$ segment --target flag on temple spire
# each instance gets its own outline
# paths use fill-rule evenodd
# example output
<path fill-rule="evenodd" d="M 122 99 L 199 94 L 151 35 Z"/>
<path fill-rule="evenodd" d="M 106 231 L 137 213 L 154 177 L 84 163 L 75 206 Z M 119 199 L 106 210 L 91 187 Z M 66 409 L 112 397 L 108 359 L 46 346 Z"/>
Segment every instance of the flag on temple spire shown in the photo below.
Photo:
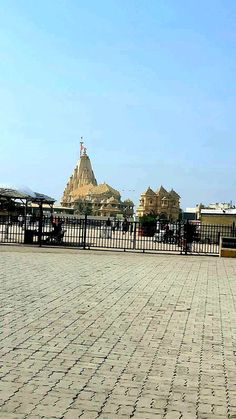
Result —
<path fill-rule="evenodd" d="M 83 137 L 81 137 L 80 146 L 80 155 L 81 157 L 84 149 L 84 145 L 83 147 L 84 142 L 82 141 L 83 139 Z"/>

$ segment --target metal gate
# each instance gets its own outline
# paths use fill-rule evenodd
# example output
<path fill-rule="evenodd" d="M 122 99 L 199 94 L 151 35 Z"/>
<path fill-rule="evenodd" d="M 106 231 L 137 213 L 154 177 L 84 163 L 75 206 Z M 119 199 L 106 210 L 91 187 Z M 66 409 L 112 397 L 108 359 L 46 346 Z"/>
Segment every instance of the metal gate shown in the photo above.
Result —
<path fill-rule="evenodd" d="M 53 225 L 52 218 L 43 216 L 41 219 L 31 217 L 21 220 L 5 217 L 0 217 L 0 243 L 15 243 L 32 245 L 49 246 L 77 247 L 85 249 L 114 249 L 126 251 L 153 252 L 160 252 L 180 254 L 180 253 L 205 254 L 219 254 L 219 244 L 220 236 L 236 237 L 235 225 L 214 225 L 206 224 L 196 225 L 195 232 L 192 242 L 188 243 L 186 232 L 186 223 L 182 222 L 171 223 L 163 222 L 159 222 L 153 227 L 149 229 L 138 222 L 131 221 L 127 222 L 116 220 L 111 221 L 94 219 L 86 216 L 82 218 L 57 217 Z"/>

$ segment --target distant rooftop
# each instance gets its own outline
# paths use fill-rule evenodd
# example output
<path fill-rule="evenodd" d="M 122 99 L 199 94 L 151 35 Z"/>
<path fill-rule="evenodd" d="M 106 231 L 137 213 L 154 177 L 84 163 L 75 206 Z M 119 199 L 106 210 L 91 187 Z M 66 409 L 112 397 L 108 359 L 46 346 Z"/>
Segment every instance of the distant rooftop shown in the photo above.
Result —
<path fill-rule="evenodd" d="M 207 208 L 209 209 L 201 209 L 201 214 L 205 214 L 220 215 L 224 215 L 222 214 L 229 215 L 236 215 L 236 210 L 235 208 L 227 209 L 213 209 Z"/>

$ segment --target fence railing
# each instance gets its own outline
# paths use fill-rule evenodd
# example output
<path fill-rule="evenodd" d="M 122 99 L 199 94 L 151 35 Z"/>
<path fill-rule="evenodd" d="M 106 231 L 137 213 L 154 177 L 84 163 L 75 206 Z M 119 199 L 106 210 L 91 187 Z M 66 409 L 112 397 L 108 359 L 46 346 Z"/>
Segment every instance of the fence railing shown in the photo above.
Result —
<path fill-rule="evenodd" d="M 65 218 L 57 219 L 52 222 L 51 218 L 45 217 L 41 220 L 34 218 L 26 218 L 20 221 L 16 220 L 11 220 L 7 217 L 0 217 L 0 243 L 21 243 L 44 246 L 54 246 L 77 247 L 86 249 L 99 248 L 114 249 L 136 251 L 186 253 L 190 251 L 196 254 L 219 254 L 219 246 L 220 236 L 236 237 L 236 230 L 234 225 L 218 225 L 202 224 L 196 226 L 194 235 L 189 247 L 188 239 L 186 235 L 186 224 L 182 222 L 170 223 L 160 223 L 150 227 L 142 225 L 138 222 L 107 221 L 85 217 L 81 218 Z"/>

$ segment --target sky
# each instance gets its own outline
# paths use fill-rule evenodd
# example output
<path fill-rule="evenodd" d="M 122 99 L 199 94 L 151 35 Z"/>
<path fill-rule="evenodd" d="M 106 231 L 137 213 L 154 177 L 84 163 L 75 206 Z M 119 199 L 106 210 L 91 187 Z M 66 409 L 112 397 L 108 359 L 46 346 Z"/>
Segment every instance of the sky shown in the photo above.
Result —
<path fill-rule="evenodd" d="M 59 200 L 79 157 L 79 142 L 82 135 L 98 182 L 105 182 L 120 191 L 123 199 L 130 198 L 138 205 L 140 193 L 149 186 L 155 191 L 161 184 L 169 191 L 172 187 L 181 197 L 180 208 L 192 207 L 201 202 L 205 204 L 212 202 L 236 202 L 235 190 L 236 176 L 235 164 L 236 160 L 236 1 L 231 0 L 94 0 L 89 2 L 78 0 L 2 0 L 0 6 L 0 183 L 29 186 L 32 190 L 50 195 Z"/>

